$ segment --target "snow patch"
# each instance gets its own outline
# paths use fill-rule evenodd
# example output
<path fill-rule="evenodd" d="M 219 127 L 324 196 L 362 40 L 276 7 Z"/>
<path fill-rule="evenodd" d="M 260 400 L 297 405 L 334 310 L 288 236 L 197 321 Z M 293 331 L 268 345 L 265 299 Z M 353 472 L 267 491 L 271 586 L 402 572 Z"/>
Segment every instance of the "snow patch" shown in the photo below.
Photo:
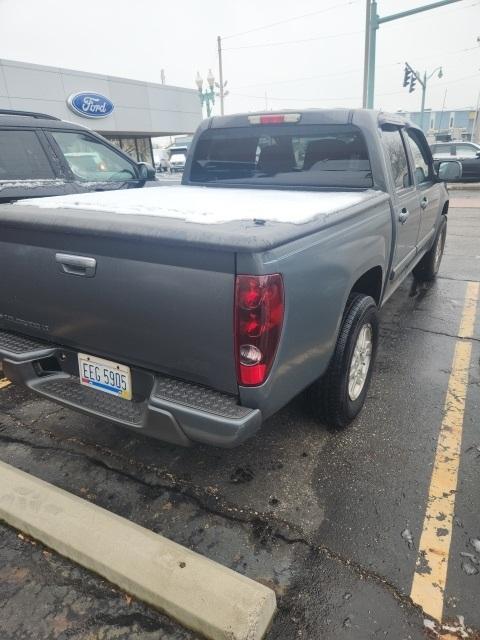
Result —
<path fill-rule="evenodd" d="M 32 199 L 17 204 L 21 206 L 34 206 L 38 208 L 59 209 L 75 209 L 79 210 L 177 219 L 200 224 L 216 224 L 246 220 L 300 224 L 308 222 L 318 217 L 322 218 L 368 200 L 378 195 L 381 192 L 371 190 L 360 192 L 318 192 L 248 189 L 214 188 L 179 185 L 173 185 L 151 189 L 134 189 Z"/>
<path fill-rule="evenodd" d="M 39 179 L 37 180 L 0 180 L 0 191 L 4 189 L 11 188 L 22 188 L 29 189 L 38 188 L 46 186 L 56 186 L 65 184 L 65 181 L 60 179 Z"/>

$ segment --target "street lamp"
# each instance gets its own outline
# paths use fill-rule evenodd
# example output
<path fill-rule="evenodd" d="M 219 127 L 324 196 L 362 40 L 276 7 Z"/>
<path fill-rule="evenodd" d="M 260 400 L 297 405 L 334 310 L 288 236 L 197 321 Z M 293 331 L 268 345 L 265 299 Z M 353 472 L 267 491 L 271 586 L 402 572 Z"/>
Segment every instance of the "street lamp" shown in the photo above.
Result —
<path fill-rule="evenodd" d="M 212 107 L 215 102 L 215 93 L 214 89 L 215 83 L 215 79 L 211 69 L 208 70 L 207 81 L 208 87 L 203 91 L 203 79 L 198 70 L 195 80 L 198 89 L 200 101 L 202 106 L 205 105 L 207 114 L 207 117 L 210 117 L 212 111 Z"/>
<path fill-rule="evenodd" d="M 424 127 L 424 117 L 427 83 L 436 73 L 439 80 L 444 76 L 443 71 L 441 66 L 436 68 L 427 76 L 427 71 L 424 71 L 423 78 L 419 72 L 414 70 L 408 63 L 405 63 L 404 80 L 403 85 L 404 87 L 409 86 L 409 92 L 411 93 L 415 90 L 415 86 L 417 79 L 422 88 L 421 113 L 420 119 L 421 117 L 420 125 L 423 130 Z"/>
<path fill-rule="evenodd" d="M 437 76 L 440 80 L 443 76 L 443 71 L 441 66 L 438 67 L 427 76 L 427 72 L 425 70 L 423 77 L 423 81 L 420 77 L 420 75 L 417 71 L 417 77 L 422 87 L 421 115 L 421 125 L 422 131 L 424 128 L 424 121 L 425 103 L 426 95 L 427 83 L 437 72 Z"/>

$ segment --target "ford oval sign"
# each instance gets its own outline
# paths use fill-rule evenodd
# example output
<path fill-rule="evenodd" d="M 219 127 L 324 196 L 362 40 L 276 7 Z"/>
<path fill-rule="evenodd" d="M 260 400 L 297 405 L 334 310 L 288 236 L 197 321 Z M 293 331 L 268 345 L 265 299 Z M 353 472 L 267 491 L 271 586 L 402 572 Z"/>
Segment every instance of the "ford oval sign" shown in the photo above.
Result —
<path fill-rule="evenodd" d="M 71 95 L 68 99 L 68 105 L 72 111 L 78 115 L 89 118 L 102 118 L 106 117 L 112 113 L 114 109 L 114 104 L 107 98 L 100 94 L 92 92 L 82 92 Z"/>

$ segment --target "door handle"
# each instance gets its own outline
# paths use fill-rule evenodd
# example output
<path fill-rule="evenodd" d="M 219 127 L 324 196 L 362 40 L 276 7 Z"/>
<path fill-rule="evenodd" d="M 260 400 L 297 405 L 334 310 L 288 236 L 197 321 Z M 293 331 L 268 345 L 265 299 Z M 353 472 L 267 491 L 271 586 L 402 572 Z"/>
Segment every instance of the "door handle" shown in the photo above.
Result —
<path fill-rule="evenodd" d="M 89 278 L 94 276 L 96 272 L 96 261 L 94 258 L 60 253 L 55 254 L 55 260 L 60 271 L 68 275 L 81 276 Z"/>
<path fill-rule="evenodd" d="M 428 199 L 427 197 L 423 197 L 420 204 L 421 204 L 421 208 L 424 209 L 427 207 L 428 203 Z"/>
<path fill-rule="evenodd" d="M 409 210 L 407 208 L 403 207 L 400 212 L 398 219 L 401 224 L 405 224 L 410 214 Z"/>

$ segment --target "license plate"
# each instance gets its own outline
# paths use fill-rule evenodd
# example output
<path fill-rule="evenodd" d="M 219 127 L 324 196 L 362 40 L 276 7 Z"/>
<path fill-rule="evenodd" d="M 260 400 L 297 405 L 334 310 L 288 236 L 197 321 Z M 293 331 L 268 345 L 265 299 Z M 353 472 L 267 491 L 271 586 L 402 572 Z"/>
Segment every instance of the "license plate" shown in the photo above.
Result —
<path fill-rule="evenodd" d="M 132 396 L 130 367 L 86 354 L 78 353 L 79 373 L 81 384 L 124 399 L 131 400 Z"/>

